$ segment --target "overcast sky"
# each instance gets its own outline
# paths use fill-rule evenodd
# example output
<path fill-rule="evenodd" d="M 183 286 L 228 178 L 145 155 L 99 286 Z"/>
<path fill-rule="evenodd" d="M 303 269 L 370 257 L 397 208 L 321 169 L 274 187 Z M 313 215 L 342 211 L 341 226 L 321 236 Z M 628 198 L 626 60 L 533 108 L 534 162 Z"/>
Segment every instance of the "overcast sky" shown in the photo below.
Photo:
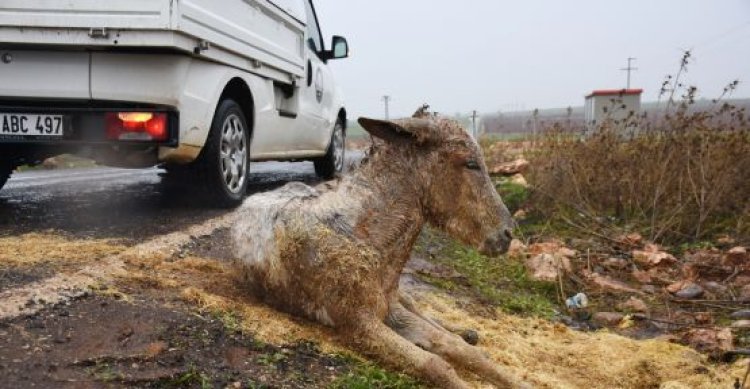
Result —
<path fill-rule="evenodd" d="M 625 87 L 626 73 L 618 69 L 626 66 L 627 57 L 637 57 L 638 71 L 633 73 L 633 87 L 645 88 L 644 101 L 656 100 L 664 76 L 677 70 L 682 49 L 693 49 L 695 58 L 684 81 L 700 87 L 702 97 L 716 97 L 730 80 L 744 80 L 734 97 L 750 97 L 750 0 L 639 0 L 617 1 L 585 0 L 465 0 L 315 0 L 323 32 L 329 42 L 332 34 L 344 35 L 348 40 L 352 51 L 352 58 L 333 63 L 334 72 L 345 93 L 350 116 L 383 116 L 382 95 L 392 95 L 391 111 L 393 116 L 411 114 L 421 102 L 428 102 L 438 111 L 451 114 L 476 109 L 483 113 L 504 110 L 582 106 L 584 95 L 594 89 Z"/>

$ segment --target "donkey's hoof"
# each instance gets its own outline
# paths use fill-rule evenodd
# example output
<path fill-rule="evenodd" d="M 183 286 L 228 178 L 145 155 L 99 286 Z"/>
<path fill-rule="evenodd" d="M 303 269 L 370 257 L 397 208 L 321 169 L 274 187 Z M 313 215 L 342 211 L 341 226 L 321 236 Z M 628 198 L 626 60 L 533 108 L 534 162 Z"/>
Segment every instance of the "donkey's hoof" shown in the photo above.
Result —
<path fill-rule="evenodd" d="M 466 343 L 471 344 L 469 345 L 475 346 L 478 344 L 479 340 L 479 334 L 474 330 L 468 329 L 463 331 L 462 331 L 460 335 Z"/>

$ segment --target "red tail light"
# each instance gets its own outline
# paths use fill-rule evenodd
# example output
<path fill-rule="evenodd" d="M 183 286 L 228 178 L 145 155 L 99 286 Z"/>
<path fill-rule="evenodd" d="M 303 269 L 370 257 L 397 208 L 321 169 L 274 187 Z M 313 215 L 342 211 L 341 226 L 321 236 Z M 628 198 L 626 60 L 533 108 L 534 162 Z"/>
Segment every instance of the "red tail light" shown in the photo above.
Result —
<path fill-rule="evenodd" d="M 168 121 L 166 113 L 144 112 L 118 112 L 118 113 L 106 113 L 106 124 L 107 138 L 115 140 L 154 141 L 160 141 L 168 139 Z"/>

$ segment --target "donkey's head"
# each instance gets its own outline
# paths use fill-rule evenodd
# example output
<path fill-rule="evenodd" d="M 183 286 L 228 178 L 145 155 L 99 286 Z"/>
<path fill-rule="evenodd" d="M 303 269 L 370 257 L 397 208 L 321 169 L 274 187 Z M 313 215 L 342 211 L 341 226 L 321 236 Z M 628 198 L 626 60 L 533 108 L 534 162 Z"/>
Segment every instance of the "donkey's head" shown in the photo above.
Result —
<path fill-rule="evenodd" d="M 385 121 L 362 118 L 358 121 L 370 134 L 385 141 L 385 147 L 395 154 L 401 154 L 412 165 L 404 168 L 404 172 L 419 190 L 423 212 L 427 222 L 466 243 L 476 246 L 485 254 L 494 255 L 506 252 L 510 243 L 513 221 L 506 207 L 492 184 L 479 147 L 476 142 L 459 123 L 451 120 L 421 115 L 413 118 L 391 121 Z"/>

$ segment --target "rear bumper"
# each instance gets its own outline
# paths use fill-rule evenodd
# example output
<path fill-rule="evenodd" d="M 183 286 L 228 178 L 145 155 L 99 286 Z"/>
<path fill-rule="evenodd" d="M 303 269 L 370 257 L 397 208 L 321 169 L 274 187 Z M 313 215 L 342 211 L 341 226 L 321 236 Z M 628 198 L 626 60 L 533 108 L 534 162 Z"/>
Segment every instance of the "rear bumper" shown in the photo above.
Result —
<path fill-rule="evenodd" d="M 22 115 L 59 115 L 63 117 L 63 135 L 58 137 L 35 136 L 31 130 L 24 135 L 5 128 L 0 115 L 0 162 L 9 162 L 16 165 L 38 163 L 42 160 L 51 156 L 67 153 L 75 154 L 94 159 L 106 165 L 129 167 L 142 167 L 154 165 L 159 162 L 159 150 L 176 148 L 179 144 L 179 112 L 168 107 L 149 106 L 127 103 L 97 102 L 80 102 L 4 101 L 0 100 L 0 114 Z M 106 113 L 133 111 L 160 113 L 167 114 L 167 136 L 165 140 L 155 141 L 107 139 Z"/>
<path fill-rule="evenodd" d="M 21 135 L 5 128 L 0 122 L 0 144 L 33 144 L 56 145 L 129 145 L 133 146 L 144 145 L 170 147 L 177 147 L 179 142 L 179 113 L 175 110 L 162 107 L 146 107 L 130 104 L 95 103 L 85 106 L 65 105 L 61 104 L 51 105 L 44 105 L 36 103 L 17 104 L 0 102 L 0 113 L 8 114 L 53 115 L 63 115 L 64 132 L 61 137 L 48 137 L 29 135 Z M 167 115 L 168 124 L 167 129 L 167 139 L 160 141 L 123 140 L 107 139 L 106 113 L 129 111 L 135 110 L 143 112 L 163 113 Z"/>

